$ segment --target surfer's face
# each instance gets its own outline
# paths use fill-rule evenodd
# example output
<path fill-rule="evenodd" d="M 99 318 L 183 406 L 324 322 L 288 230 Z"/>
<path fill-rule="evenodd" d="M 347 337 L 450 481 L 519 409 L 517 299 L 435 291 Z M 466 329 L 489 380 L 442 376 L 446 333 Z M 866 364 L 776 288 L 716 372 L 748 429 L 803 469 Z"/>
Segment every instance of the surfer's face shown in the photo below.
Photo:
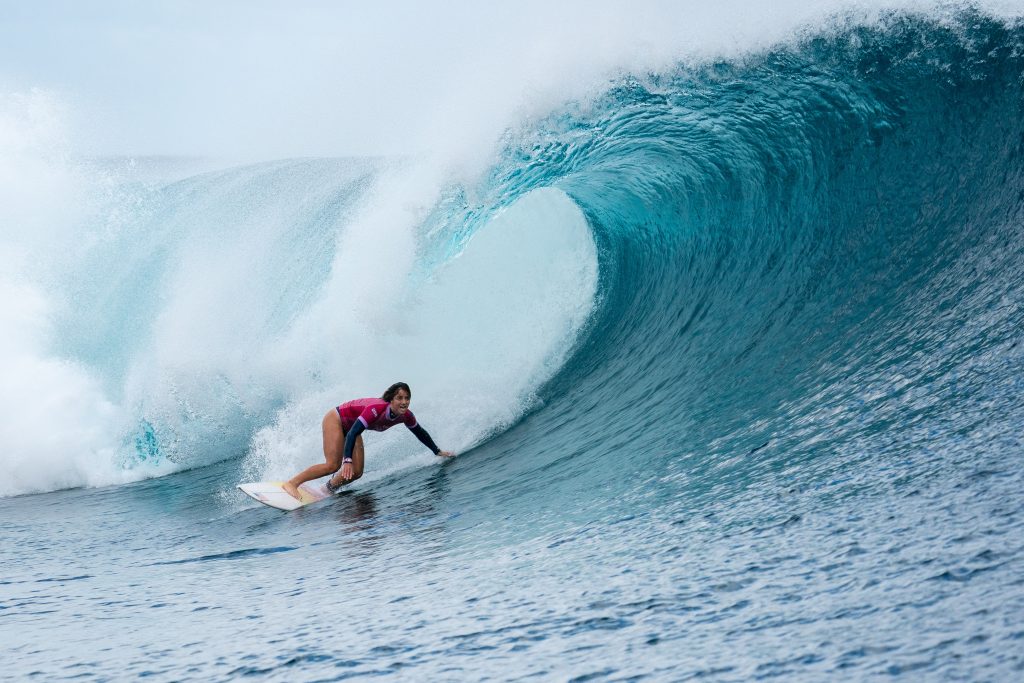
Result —
<path fill-rule="evenodd" d="M 390 407 L 392 412 L 398 415 L 403 415 L 408 409 L 411 398 L 409 393 L 403 389 L 399 389 L 395 394 L 393 398 L 390 402 Z"/>

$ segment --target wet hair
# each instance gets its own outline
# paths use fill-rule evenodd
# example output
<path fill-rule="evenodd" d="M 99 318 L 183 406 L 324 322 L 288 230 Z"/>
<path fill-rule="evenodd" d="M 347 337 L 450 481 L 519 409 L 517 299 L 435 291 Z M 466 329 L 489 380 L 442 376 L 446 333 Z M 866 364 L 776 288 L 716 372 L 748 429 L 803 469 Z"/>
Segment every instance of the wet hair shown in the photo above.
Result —
<path fill-rule="evenodd" d="M 409 395 L 411 400 L 411 390 L 408 384 L 404 382 L 396 382 L 386 389 L 381 398 L 386 401 L 391 402 L 399 390 L 404 389 Z"/>

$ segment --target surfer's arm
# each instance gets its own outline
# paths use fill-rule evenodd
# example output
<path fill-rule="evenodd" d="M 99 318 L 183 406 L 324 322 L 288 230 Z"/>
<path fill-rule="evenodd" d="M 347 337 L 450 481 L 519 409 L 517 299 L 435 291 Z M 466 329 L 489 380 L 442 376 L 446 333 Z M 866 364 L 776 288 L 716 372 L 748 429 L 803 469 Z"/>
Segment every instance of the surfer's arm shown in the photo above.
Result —
<path fill-rule="evenodd" d="M 357 419 L 346 435 L 343 458 L 343 463 L 351 463 L 353 460 L 353 452 L 356 441 L 359 436 L 366 428 L 362 421 Z"/>
<path fill-rule="evenodd" d="M 417 437 L 417 439 L 422 443 L 436 455 L 443 457 L 453 457 L 456 453 L 449 451 L 443 451 L 437 447 L 427 431 L 418 424 L 408 429 Z"/>
<path fill-rule="evenodd" d="M 436 455 L 440 453 L 440 450 L 434 442 L 427 431 L 418 424 L 413 427 L 409 427 L 409 430 L 415 435 L 418 440 Z"/>

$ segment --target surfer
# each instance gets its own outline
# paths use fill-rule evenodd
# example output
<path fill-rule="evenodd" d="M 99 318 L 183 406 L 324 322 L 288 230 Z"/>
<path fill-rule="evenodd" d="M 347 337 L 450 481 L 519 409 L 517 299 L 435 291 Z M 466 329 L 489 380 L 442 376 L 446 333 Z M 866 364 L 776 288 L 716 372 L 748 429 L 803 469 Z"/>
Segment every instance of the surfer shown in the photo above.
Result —
<path fill-rule="evenodd" d="M 298 485 L 333 473 L 326 486 L 331 493 L 362 476 L 364 465 L 364 451 L 361 433 L 365 430 L 384 431 L 398 424 L 403 424 L 428 448 L 436 455 L 443 457 L 452 457 L 456 453 L 440 450 L 423 427 L 419 425 L 409 407 L 412 391 L 405 382 L 397 382 L 389 387 L 380 398 L 357 399 L 344 403 L 329 411 L 322 420 L 323 446 L 326 463 L 311 466 L 282 484 L 282 488 L 294 498 L 300 499 Z"/>

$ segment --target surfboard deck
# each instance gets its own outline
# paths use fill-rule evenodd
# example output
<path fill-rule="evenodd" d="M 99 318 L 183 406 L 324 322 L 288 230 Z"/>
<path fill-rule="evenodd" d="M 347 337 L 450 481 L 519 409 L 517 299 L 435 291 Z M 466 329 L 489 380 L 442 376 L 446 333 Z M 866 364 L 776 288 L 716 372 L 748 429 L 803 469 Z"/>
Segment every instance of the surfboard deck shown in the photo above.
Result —
<path fill-rule="evenodd" d="M 261 503 L 280 510 L 289 511 L 326 499 L 332 495 L 323 484 L 313 485 L 306 483 L 299 486 L 301 500 L 295 499 L 282 488 L 282 482 L 255 482 L 240 484 L 236 487 L 244 493 Z"/>

